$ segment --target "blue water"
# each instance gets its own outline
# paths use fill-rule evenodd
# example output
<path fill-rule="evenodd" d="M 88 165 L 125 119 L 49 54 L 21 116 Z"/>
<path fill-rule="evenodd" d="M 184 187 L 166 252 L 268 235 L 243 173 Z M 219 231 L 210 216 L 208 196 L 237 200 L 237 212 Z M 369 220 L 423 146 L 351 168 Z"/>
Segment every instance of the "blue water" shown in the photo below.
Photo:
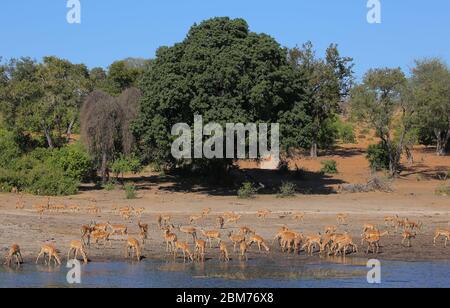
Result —
<path fill-rule="evenodd" d="M 246 288 L 290 288 L 367 287 L 396 287 L 407 288 L 411 287 L 446 288 L 450 287 L 450 261 L 438 262 L 382 262 L 382 283 L 378 285 L 368 285 L 366 278 L 368 269 L 361 262 L 356 265 L 335 263 L 323 261 L 315 263 L 284 263 L 280 265 L 272 261 L 222 264 L 218 263 L 207 263 L 207 265 L 171 263 L 147 260 L 139 264 L 123 263 L 91 263 L 87 265 L 83 265 L 81 273 L 82 281 L 81 285 L 69 285 L 66 279 L 67 269 L 63 267 L 58 268 L 41 266 L 27 265 L 15 270 L 0 267 L 0 287 L 121 287 L 127 287 L 138 288 L 142 287 L 197 288 L 225 288 L 229 287 Z"/>

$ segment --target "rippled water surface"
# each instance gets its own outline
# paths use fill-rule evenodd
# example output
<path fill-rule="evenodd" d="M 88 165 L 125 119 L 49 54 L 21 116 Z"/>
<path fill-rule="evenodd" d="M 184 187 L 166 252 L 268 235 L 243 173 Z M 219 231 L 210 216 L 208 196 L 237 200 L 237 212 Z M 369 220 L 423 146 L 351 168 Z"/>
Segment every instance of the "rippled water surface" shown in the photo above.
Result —
<path fill-rule="evenodd" d="M 82 267 L 82 284 L 77 287 L 174 287 L 178 288 L 193 287 L 205 288 L 216 287 L 242 287 L 246 288 L 295 287 L 450 287 L 450 261 L 444 262 L 382 262 L 382 284 L 377 286 L 367 284 L 366 276 L 368 270 L 364 265 L 364 260 L 359 261 L 354 260 L 349 264 L 340 264 L 336 262 L 325 261 L 304 264 L 284 262 L 280 264 L 271 260 L 224 264 L 210 262 L 203 266 L 198 264 L 169 263 L 147 260 L 139 264 L 123 263 L 91 263 Z M 66 276 L 68 270 L 64 267 L 50 269 L 43 266 L 25 265 L 20 269 L 14 271 L 0 266 L 0 287 L 74 287 L 67 283 Z"/>

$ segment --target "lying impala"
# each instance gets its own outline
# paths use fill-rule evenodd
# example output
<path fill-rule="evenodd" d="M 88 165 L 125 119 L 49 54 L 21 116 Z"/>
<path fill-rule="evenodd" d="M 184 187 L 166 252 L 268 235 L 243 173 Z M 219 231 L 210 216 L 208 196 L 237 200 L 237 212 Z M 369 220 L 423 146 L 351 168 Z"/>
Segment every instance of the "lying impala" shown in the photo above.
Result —
<path fill-rule="evenodd" d="M 74 253 L 74 258 L 76 261 L 79 253 L 80 253 L 83 258 L 84 263 L 88 264 L 88 259 L 84 246 L 82 242 L 78 240 L 72 240 L 70 244 L 70 248 L 67 255 L 67 260 L 69 260 L 72 253 L 73 255 Z"/>
<path fill-rule="evenodd" d="M 45 256 L 44 257 L 45 264 L 49 265 L 50 266 L 52 260 L 54 260 L 55 265 L 61 265 L 61 261 L 58 254 L 58 250 L 55 247 L 55 246 L 48 244 L 42 246 L 41 251 L 40 251 L 36 260 L 36 265 L 41 257 L 41 256 Z M 47 260 L 45 258 L 47 255 L 48 257 L 48 263 Z"/>
<path fill-rule="evenodd" d="M 14 258 L 15 258 L 17 266 L 19 266 L 23 263 L 23 259 L 21 253 L 21 251 L 19 245 L 15 244 L 11 246 L 6 255 L 4 265 L 11 266 L 12 260 Z"/>

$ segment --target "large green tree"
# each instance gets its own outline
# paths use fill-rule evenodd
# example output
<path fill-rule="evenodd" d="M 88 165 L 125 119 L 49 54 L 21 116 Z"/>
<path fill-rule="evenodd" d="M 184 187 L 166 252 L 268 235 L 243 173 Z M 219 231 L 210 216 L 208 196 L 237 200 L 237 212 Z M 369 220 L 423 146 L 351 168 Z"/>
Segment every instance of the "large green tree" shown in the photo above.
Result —
<path fill-rule="evenodd" d="M 204 123 L 215 122 L 223 125 L 227 123 L 271 123 L 284 121 L 287 125 L 282 128 L 282 140 L 289 141 L 289 146 L 295 146 L 303 139 L 292 135 L 305 133 L 300 129 L 308 119 L 302 101 L 302 88 L 300 80 L 287 61 L 287 52 L 271 36 L 251 32 L 246 22 L 241 19 L 215 18 L 193 26 L 184 40 L 171 47 L 163 47 L 158 50 L 156 59 L 152 62 L 152 69 L 146 72 L 141 83 L 142 98 L 140 115 L 134 126 L 135 135 L 139 138 L 140 147 L 146 158 L 164 163 L 173 162 L 170 152 L 171 143 L 174 138 L 171 134 L 171 126 L 177 123 L 193 124 L 195 114 L 202 115 Z M 286 129 L 298 125 L 296 132 Z"/>
<path fill-rule="evenodd" d="M 368 125 L 376 131 L 376 135 L 382 140 L 382 146 L 386 149 L 389 162 L 389 170 L 391 176 L 396 176 L 400 169 L 400 159 L 402 154 L 405 149 L 406 137 L 413 127 L 413 119 L 416 111 L 413 104 L 404 95 L 407 85 L 407 80 L 401 69 L 386 69 L 370 69 L 366 74 L 362 84 L 357 86 L 352 90 L 351 103 L 352 114 L 358 119 Z M 395 135 L 396 130 L 400 133 Z"/>
<path fill-rule="evenodd" d="M 3 65 L 1 69 L 2 70 L 0 84 L 0 112 L 2 115 L 4 123 L 7 129 L 18 132 L 30 129 L 24 116 L 27 112 L 27 108 L 32 104 L 36 103 L 42 93 L 37 74 L 38 68 L 38 64 L 33 60 L 29 58 L 22 58 L 18 59 L 12 59 Z"/>
<path fill-rule="evenodd" d="M 310 153 L 311 157 L 317 157 L 321 136 L 326 135 L 327 131 L 328 125 L 339 110 L 340 104 L 348 97 L 353 81 L 353 59 L 348 57 L 341 56 L 337 45 L 333 44 L 327 48 L 325 58 L 318 58 L 311 42 L 307 42 L 300 48 L 294 48 L 289 51 L 289 63 L 299 72 L 299 76 L 303 79 L 304 88 L 309 109 L 309 113 L 312 118 L 312 125 L 310 145 Z"/>
<path fill-rule="evenodd" d="M 450 142 L 450 69 L 441 59 L 426 59 L 424 60 L 417 60 L 415 66 L 412 70 L 411 84 L 411 98 L 417 106 L 418 110 L 418 121 L 421 131 L 429 132 L 433 132 L 435 139 L 437 156 L 445 155 Z"/>

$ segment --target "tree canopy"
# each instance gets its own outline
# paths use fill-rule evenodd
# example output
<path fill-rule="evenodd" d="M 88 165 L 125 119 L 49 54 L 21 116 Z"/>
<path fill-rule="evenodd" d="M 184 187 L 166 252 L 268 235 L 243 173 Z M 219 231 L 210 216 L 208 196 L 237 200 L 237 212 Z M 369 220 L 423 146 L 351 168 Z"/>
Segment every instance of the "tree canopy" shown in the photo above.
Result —
<path fill-rule="evenodd" d="M 223 125 L 227 123 L 276 123 L 282 118 L 287 122 L 295 123 L 300 117 L 304 122 L 310 119 L 304 115 L 302 103 L 302 86 L 299 78 L 294 77 L 296 73 L 287 62 L 287 50 L 283 48 L 270 36 L 251 32 L 246 22 L 241 19 L 215 18 L 193 26 L 184 40 L 171 47 L 163 47 L 158 50 L 156 58 L 152 64 L 152 69 L 144 74 L 140 87 L 143 94 L 141 102 L 139 118 L 134 126 L 134 131 L 142 151 L 148 160 L 157 160 L 166 163 L 171 161 L 170 145 L 173 138 L 170 133 L 172 125 L 179 123 L 193 124 L 195 114 L 202 115 L 205 122 L 215 122 Z M 285 139 L 290 134 L 299 132 L 285 132 Z"/>

